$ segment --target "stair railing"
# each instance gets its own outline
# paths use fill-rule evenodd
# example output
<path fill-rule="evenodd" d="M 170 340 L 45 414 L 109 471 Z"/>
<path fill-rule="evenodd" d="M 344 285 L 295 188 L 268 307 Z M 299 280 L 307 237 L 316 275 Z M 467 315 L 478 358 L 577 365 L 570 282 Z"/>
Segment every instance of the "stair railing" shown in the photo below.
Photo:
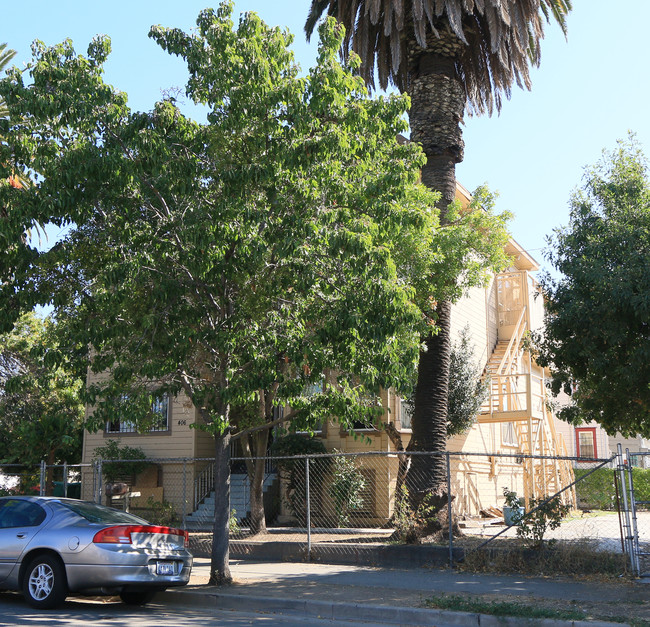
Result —
<path fill-rule="evenodd" d="M 214 463 L 208 463 L 197 476 L 194 483 L 194 505 L 193 509 L 195 510 L 204 498 L 210 494 L 214 489 Z"/>

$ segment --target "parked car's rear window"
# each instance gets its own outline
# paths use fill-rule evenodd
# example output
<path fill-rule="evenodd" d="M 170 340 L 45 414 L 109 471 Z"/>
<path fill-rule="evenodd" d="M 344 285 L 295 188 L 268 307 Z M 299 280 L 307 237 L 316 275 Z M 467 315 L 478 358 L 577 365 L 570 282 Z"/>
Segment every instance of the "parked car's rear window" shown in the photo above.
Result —
<path fill-rule="evenodd" d="M 146 524 L 146 521 L 129 513 L 88 502 L 82 501 L 65 501 L 63 500 L 59 502 L 67 508 L 90 522 L 105 524 Z"/>

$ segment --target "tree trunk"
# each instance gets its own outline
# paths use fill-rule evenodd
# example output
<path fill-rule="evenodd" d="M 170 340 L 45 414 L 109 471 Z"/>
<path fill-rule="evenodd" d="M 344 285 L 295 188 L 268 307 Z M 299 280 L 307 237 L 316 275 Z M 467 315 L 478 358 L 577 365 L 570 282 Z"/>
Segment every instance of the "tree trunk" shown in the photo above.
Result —
<path fill-rule="evenodd" d="M 438 204 L 441 225 L 447 224 L 447 208 L 455 200 L 455 164 L 462 161 L 464 144 L 462 139 L 461 124 L 466 103 L 464 87 L 456 76 L 455 59 L 460 53 L 460 43 L 455 36 L 443 29 L 439 39 L 430 34 L 426 51 L 413 42 L 409 45 L 409 65 L 410 71 L 409 94 L 411 98 L 410 122 L 411 140 L 421 144 L 428 160 L 421 173 L 423 185 L 442 193 Z M 439 302 L 435 310 L 437 333 L 423 338 L 424 349 L 420 354 L 412 426 L 412 437 L 408 450 L 444 453 L 447 437 L 447 414 L 450 354 L 451 350 L 450 331 L 451 302 Z M 434 457 L 413 455 L 406 482 L 413 505 L 417 506 L 426 494 L 437 495 L 437 505 L 441 507 L 447 502 L 445 482 L 446 472 L 444 457 L 441 453 Z"/>
<path fill-rule="evenodd" d="M 402 490 L 405 484 L 411 462 L 410 456 L 405 453 L 401 435 L 396 429 L 394 424 L 390 423 L 385 425 L 385 430 L 396 451 L 400 453 L 398 464 L 398 471 L 396 479 L 395 496 L 395 502 L 394 506 L 396 510 L 402 506 L 401 502 L 403 497 Z"/>
<path fill-rule="evenodd" d="M 412 505 L 415 509 L 427 494 L 434 495 L 434 502 L 429 504 L 441 507 L 447 502 L 445 495 L 446 464 L 443 453 L 446 449 L 449 364 L 450 358 L 450 323 L 451 304 L 447 301 L 438 304 L 437 311 L 439 332 L 425 339 L 426 350 L 420 352 L 412 426 L 412 438 L 408 448 L 412 451 L 427 451 L 435 455 L 412 455 L 406 483 Z"/>
<path fill-rule="evenodd" d="M 267 449 L 269 434 L 269 430 L 263 430 L 255 433 L 249 436 L 252 441 L 252 450 L 255 458 L 249 466 L 249 477 L 251 489 L 250 506 L 251 510 L 250 521 L 250 529 L 253 534 L 266 532 L 266 525 L 263 495 Z"/>
<path fill-rule="evenodd" d="M 215 436 L 215 471 L 214 476 L 215 502 L 213 536 L 209 585 L 215 585 L 228 584 L 232 582 L 231 572 L 229 566 L 229 530 L 230 508 L 230 431 L 226 430 L 223 435 Z"/>

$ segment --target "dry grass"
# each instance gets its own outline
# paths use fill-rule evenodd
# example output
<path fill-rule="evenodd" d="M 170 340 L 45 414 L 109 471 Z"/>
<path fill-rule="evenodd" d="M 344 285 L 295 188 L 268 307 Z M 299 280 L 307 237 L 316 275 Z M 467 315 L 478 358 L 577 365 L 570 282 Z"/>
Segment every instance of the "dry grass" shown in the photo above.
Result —
<path fill-rule="evenodd" d="M 474 572 L 514 573 L 532 575 L 591 576 L 601 578 L 617 578 L 626 573 L 628 565 L 625 555 L 599 549 L 597 542 L 588 540 L 559 541 L 540 550 L 525 548 L 518 539 L 497 539 L 483 549 L 467 547 L 464 561 L 458 565 L 459 569 Z"/>

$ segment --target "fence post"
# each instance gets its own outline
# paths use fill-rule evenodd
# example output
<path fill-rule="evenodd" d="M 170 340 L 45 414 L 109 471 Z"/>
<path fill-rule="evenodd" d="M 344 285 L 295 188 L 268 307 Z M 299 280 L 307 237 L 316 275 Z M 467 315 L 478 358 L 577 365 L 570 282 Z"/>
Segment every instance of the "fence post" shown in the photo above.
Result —
<path fill-rule="evenodd" d="M 634 491 L 633 478 L 633 466 L 629 448 L 626 448 L 625 457 L 627 461 L 628 484 L 629 494 L 629 500 L 632 528 L 632 537 L 630 543 L 631 552 L 634 556 L 634 566 L 637 577 L 641 575 L 641 567 L 639 557 L 640 550 L 638 540 L 638 532 L 636 510 L 636 499 Z"/>
<path fill-rule="evenodd" d="M 450 455 L 449 451 L 446 451 L 446 460 L 447 482 L 448 504 L 448 525 L 449 547 L 449 567 L 453 569 L 453 532 L 452 509 L 451 479 L 451 474 Z"/>
<path fill-rule="evenodd" d="M 102 461 L 100 458 L 97 462 L 97 492 L 96 501 L 98 504 L 102 504 L 102 485 L 103 481 L 102 472 Z"/>
<path fill-rule="evenodd" d="M 630 513 L 628 499 L 626 471 L 624 461 L 621 443 L 618 443 L 617 448 L 618 471 L 620 479 L 621 491 L 625 522 L 624 526 L 625 534 L 625 543 L 629 555 L 630 565 L 634 574 L 637 574 L 636 564 L 634 550 L 632 535 L 632 529 L 630 517 Z"/>
<path fill-rule="evenodd" d="M 63 462 L 63 496 L 67 498 L 68 484 L 68 471 L 67 462 Z"/>
<path fill-rule="evenodd" d="M 40 475 L 39 496 L 45 496 L 46 469 L 46 462 L 43 460 L 41 460 L 40 469 Z"/>
<path fill-rule="evenodd" d="M 309 460 L 308 456 L 305 460 L 306 486 L 306 515 L 307 537 L 307 560 L 310 561 L 311 557 L 311 523 L 310 500 L 310 483 Z"/>
<path fill-rule="evenodd" d="M 187 502 L 187 458 L 183 458 L 183 507 L 182 517 L 183 529 L 186 529 Z"/>

